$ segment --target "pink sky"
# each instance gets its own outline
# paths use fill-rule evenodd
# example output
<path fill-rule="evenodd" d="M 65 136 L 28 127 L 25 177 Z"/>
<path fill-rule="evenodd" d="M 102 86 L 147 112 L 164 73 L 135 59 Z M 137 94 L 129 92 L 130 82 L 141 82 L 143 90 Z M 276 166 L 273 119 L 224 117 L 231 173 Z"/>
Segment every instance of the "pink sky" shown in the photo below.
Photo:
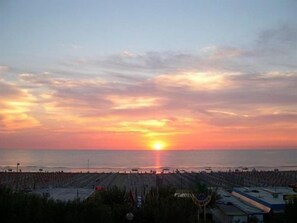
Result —
<path fill-rule="evenodd" d="M 296 99 L 292 95 L 297 93 L 292 83 L 296 82 L 295 73 L 269 72 L 250 76 L 246 74 L 216 71 L 200 72 L 193 70 L 187 70 L 157 75 L 152 78 L 143 78 L 122 85 L 102 79 L 82 79 L 78 80 L 56 77 L 48 73 L 38 74 L 20 73 L 16 81 L 12 82 L 5 80 L 0 81 L 2 96 L 0 102 L 1 112 L 0 148 L 57 148 L 76 149 L 80 148 L 97 149 L 150 149 L 156 141 L 164 143 L 166 149 L 241 148 L 282 148 L 295 147 L 297 143 L 296 130 Z"/>
<path fill-rule="evenodd" d="M 297 47 L 296 3 L 292 1 L 225 1 L 221 4 L 214 4 L 207 1 L 191 1 L 184 3 L 177 1 L 129 1 L 112 2 L 98 1 L 79 2 L 65 1 L 58 4 L 54 1 L 45 2 L 35 1 L 9 1 L 1 3 L 0 12 L 0 148 L 41 149 L 151 149 L 155 147 L 166 149 L 214 149 L 297 148 Z"/>

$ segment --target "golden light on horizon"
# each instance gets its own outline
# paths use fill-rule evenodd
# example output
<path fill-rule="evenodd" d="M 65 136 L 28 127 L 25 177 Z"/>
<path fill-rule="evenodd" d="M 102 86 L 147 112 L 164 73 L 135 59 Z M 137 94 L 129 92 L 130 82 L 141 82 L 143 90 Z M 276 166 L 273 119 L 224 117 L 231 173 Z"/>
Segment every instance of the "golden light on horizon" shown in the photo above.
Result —
<path fill-rule="evenodd" d="M 162 150 L 166 149 L 165 148 L 165 143 L 161 141 L 157 141 L 153 143 L 153 149 L 157 151 Z"/>

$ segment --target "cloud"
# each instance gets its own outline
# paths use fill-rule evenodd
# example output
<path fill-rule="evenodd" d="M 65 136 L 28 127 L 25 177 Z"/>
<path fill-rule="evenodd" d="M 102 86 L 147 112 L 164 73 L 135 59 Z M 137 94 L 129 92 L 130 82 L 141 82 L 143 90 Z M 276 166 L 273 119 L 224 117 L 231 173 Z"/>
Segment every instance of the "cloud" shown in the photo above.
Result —
<path fill-rule="evenodd" d="M 296 88 L 297 76 L 295 53 L 291 46 L 295 41 L 294 27 L 286 26 L 265 31 L 261 33 L 256 41 L 245 47 L 231 46 L 208 46 L 197 52 L 146 52 L 142 53 L 124 52 L 104 57 L 72 61 L 63 64 L 63 69 L 50 72 L 34 73 L 23 71 L 14 83 L 0 79 L 0 128 L 15 131 L 38 127 L 50 134 L 79 134 L 92 135 L 92 140 L 97 135 L 108 135 L 112 141 L 112 134 L 123 134 L 128 137 L 154 137 L 159 136 L 170 137 L 174 140 L 180 136 L 188 138 L 202 139 L 209 137 L 231 140 L 233 134 L 248 141 L 248 136 L 258 134 L 267 138 L 267 134 L 275 135 L 277 131 L 283 138 L 296 130 L 297 92 Z M 258 129 L 265 130 L 262 134 Z M 287 51 L 289 56 L 285 55 Z"/>
<path fill-rule="evenodd" d="M 170 71 L 176 70 L 184 67 L 184 63 L 189 64 L 193 60 L 199 60 L 199 58 L 195 55 L 176 52 L 162 52 L 153 51 L 140 54 L 131 54 L 127 55 L 126 53 L 116 54 L 110 56 L 97 59 L 89 59 L 81 61 L 75 61 L 80 65 L 92 65 L 100 68 L 106 71 L 119 71 L 131 74 L 137 73 L 141 76 L 151 75 L 155 73 Z M 74 64 L 70 64 L 71 67 Z"/>
<path fill-rule="evenodd" d="M 179 73 L 171 75 L 161 75 L 157 76 L 153 79 L 157 86 L 158 85 L 162 87 L 182 87 L 189 88 L 195 90 L 213 90 L 222 88 L 226 88 L 231 83 L 228 83 L 228 78 L 225 77 L 229 76 L 234 74 L 219 73 L 209 72 L 202 73 L 204 72 L 185 72 L 183 73 Z"/>
<path fill-rule="evenodd" d="M 287 50 L 289 49 L 294 50 L 294 44 L 296 48 L 297 38 L 297 29 L 296 24 L 292 24 L 286 23 L 277 27 L 270 29 L 265 30 L 260 33 L 257 42 L 259 46 L 276 48 L 277 47 L 289 47 L 285 49 Z"/>
<path fill-rule="evenodd" d="M 29 94 L 26 90 L 19 89 L 16 85 L 2 81 L 0 81 L 0 132 L 8 132 L 15 131 L 20 129 L 24 129 L 36 127 L 40 126 L 39 121 L 30 114 L 31 109 L 34 105 L 34 97 Z"/>
<path fill-rule="evenodd" d="M 195 73 L 188 76 L 188 73 L 180 73 L 164 75 L 164 74 L 133 84 L 106 82 L 91 80 L 58 79 L 54 77 L 48 77 L 48 79 L 43 79 L 43 85 L 36 89 L 36 92 L 44 91 L 43 94 L 38 93 L 38 103 L 53 117 L 58 117 L 60 112 L 65 113 L 71 113 L 72 117 L 92 117 L 114 115 L 126 119 L 141 118 L 159 116 L 167 118 L 169 113 L 179 117 L 181 113 L 189 115 L 198 114 L 204 118 L 209 109 L 219 110 L 231 107 L 234 112 L 240 110 L 253 111 L 254 107 L 261 106 L 271 106 L 276 108 L 283 107 L 293 107 L 296 103 L 296 91 L 294 85 L 296 81 L 296 74 L 292 72 L 283 73 L 279 72 L 269 72 L 271 73 L 257 74 L 209 73 L 200 75 L 219 78 L 200 80 L 195 81 L 195 74 L 199 77 L 199 73 Z M 36 88 L 35 79 L 31 79 L 32 83 Z"/>
<path fill-rule="evenodd" d="M 107 79 L 111 79 L 116 77 L 121 78 L 147 79 L 146 78 L 163 74 L 191 71 L 202 72 L 238 72 L 242 73 L 251 72 L 268 72 L 277 69 L 284 71 L 292 70 L 296 69 L 297 52 L 296 48 L 297 38 L 297 25 L 286 23 L 277 27 L 261 31 L 253 42 L 243 46 L 221 45 L 223 46 L 212 45 L 203 47 L 200 51 L 185 52 L 163 51 L 164 52 L 153 51 L 141 53 L 136 53 L 123 51 L 122 53 L 114 54 L 109 56 L 96 58 L 86 58 L 70 62 L 63 63 L 68 67 L 87 70 L 100 71 L 100 75 Z"/>
<path fill-rule="evenodd" d="M 296 64 L 297 56 L 297 28 L 296 24 L 290 23 L 286 23 L 270 29 L 264 30 L 259 33 L 258 37 L 255 42 L 249 47 L 246 50 L 245 56 L 240 59 L 246 59 L 247 64 L 252 65 L 253 62 L 255 68 L 258 69 L 262 68 L 268 71 L 268 69 L 277 69 L 285 71 L 290 70 L 296 70 L 297 66 Z"/>
<path fill-rule="evenodd" d="M 213 45 L 214 46 L 208 46 L 201 49 L 202 54 L 212 60 L 219 59 L 224 59 L 224 60 L 232 58 L 237 58 L 246 54 L 246 51 L 243 49 L 238 48 L 229 46 L 221 46 L 221 47 Z"/>
<path fill-rule="evenodd" d="M 0 74 L 8 71 L 9 69 L 9 67 L 7 66 L 0 66 Z"/>
<path fill-rule="evenodd" d="M 15 85 L 8 83 L 3 80 L 0 79 L 0 99 L 10 98 L 14 98 L 19 96 L 22 95 L 22 91 L 15 86 Z"/>
<path fill-rule="evenodd" d="M 135 109 L 149 107 L 158 106 L 158 98 L 150 97 L 141 97 L 143 96 L 137 97 L 125 97 L 118 95 L 114 95 L 116 96 L 110 95 L 112 96 L 108 96 L 108 99 L 114 104 L 113 109 Z"/>
<path fill-rule="evenodd" d="M 277 113 L 275 112 L 271 113 L 261 114 L 261 112 L 257 113 L 252 113 L 248 115 L 241 113 L 235 113 L 227 111 L 215 111 L 209 110 L 213 115 L 209 118 L 208 122 L 213 125 L 226 127 L 230 127 L 253 128 L 257 128 L 257 126 L 261 127 L 265 126 L 274 128 L 277 126 L 285 126 L 289 131 L 291 127 L 293 128 L 297 128 L 297 125 L 294 123 L 297 123 L 297 113 L 285 112 Z"/>

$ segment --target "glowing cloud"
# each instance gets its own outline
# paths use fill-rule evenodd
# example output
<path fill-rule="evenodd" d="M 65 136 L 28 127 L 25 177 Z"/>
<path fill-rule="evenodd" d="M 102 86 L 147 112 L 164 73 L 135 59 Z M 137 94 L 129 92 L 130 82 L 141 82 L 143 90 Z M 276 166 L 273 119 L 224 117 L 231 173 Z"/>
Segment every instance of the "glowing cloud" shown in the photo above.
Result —
<path fill-rule="evenodd" d="M 194 90 L 211 90 L 220 89 L 228 86 L 230 83 L 227 78 L 227 75 L 223 73 L 212 73 L 192 72 L 183 72 L 185 73 L 181 73 L 170 75 L 162 75 L 158 76 L 154 79 L 157 84 L 162 86 L 175 87 L 188 87 Z"/>
<path fill-rule="evenodd" d="M 21 129 L 27 129 L 36 127 L 40 126 L 39 121 L 31 114 L 34 108 L 36 99 L 25 90 L 19 90 L 15 85 L 3 82 L 0 84 L 6 92 L 6 97 L 0 97 L 0 131 L 2 126 L 2 131 L 8 132 L 11 131 L 15 131 Z"/>
<path fill-rule="evenodd" d="M 123 97 L 115 95 L 116 96 L 108 96 L 107 98 L 114 104 L 113 109 L 134 109 L 147 107 L 158 106 L 160 99 L 152 97 L 129 97 L 125 96 Z"/>

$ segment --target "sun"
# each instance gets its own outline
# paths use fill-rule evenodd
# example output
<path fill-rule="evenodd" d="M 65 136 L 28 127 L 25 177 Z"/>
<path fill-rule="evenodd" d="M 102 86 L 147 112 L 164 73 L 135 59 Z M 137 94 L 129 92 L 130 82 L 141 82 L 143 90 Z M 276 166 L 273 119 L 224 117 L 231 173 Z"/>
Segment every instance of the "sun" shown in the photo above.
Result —
<path fill-rule="evenodd" d="M 165 144 L 163 142 L 159 141 L 158 142 L 154 142 L 153 145 L 153 149 L 156 150 L 163 150 L 165 148 Z"/>

